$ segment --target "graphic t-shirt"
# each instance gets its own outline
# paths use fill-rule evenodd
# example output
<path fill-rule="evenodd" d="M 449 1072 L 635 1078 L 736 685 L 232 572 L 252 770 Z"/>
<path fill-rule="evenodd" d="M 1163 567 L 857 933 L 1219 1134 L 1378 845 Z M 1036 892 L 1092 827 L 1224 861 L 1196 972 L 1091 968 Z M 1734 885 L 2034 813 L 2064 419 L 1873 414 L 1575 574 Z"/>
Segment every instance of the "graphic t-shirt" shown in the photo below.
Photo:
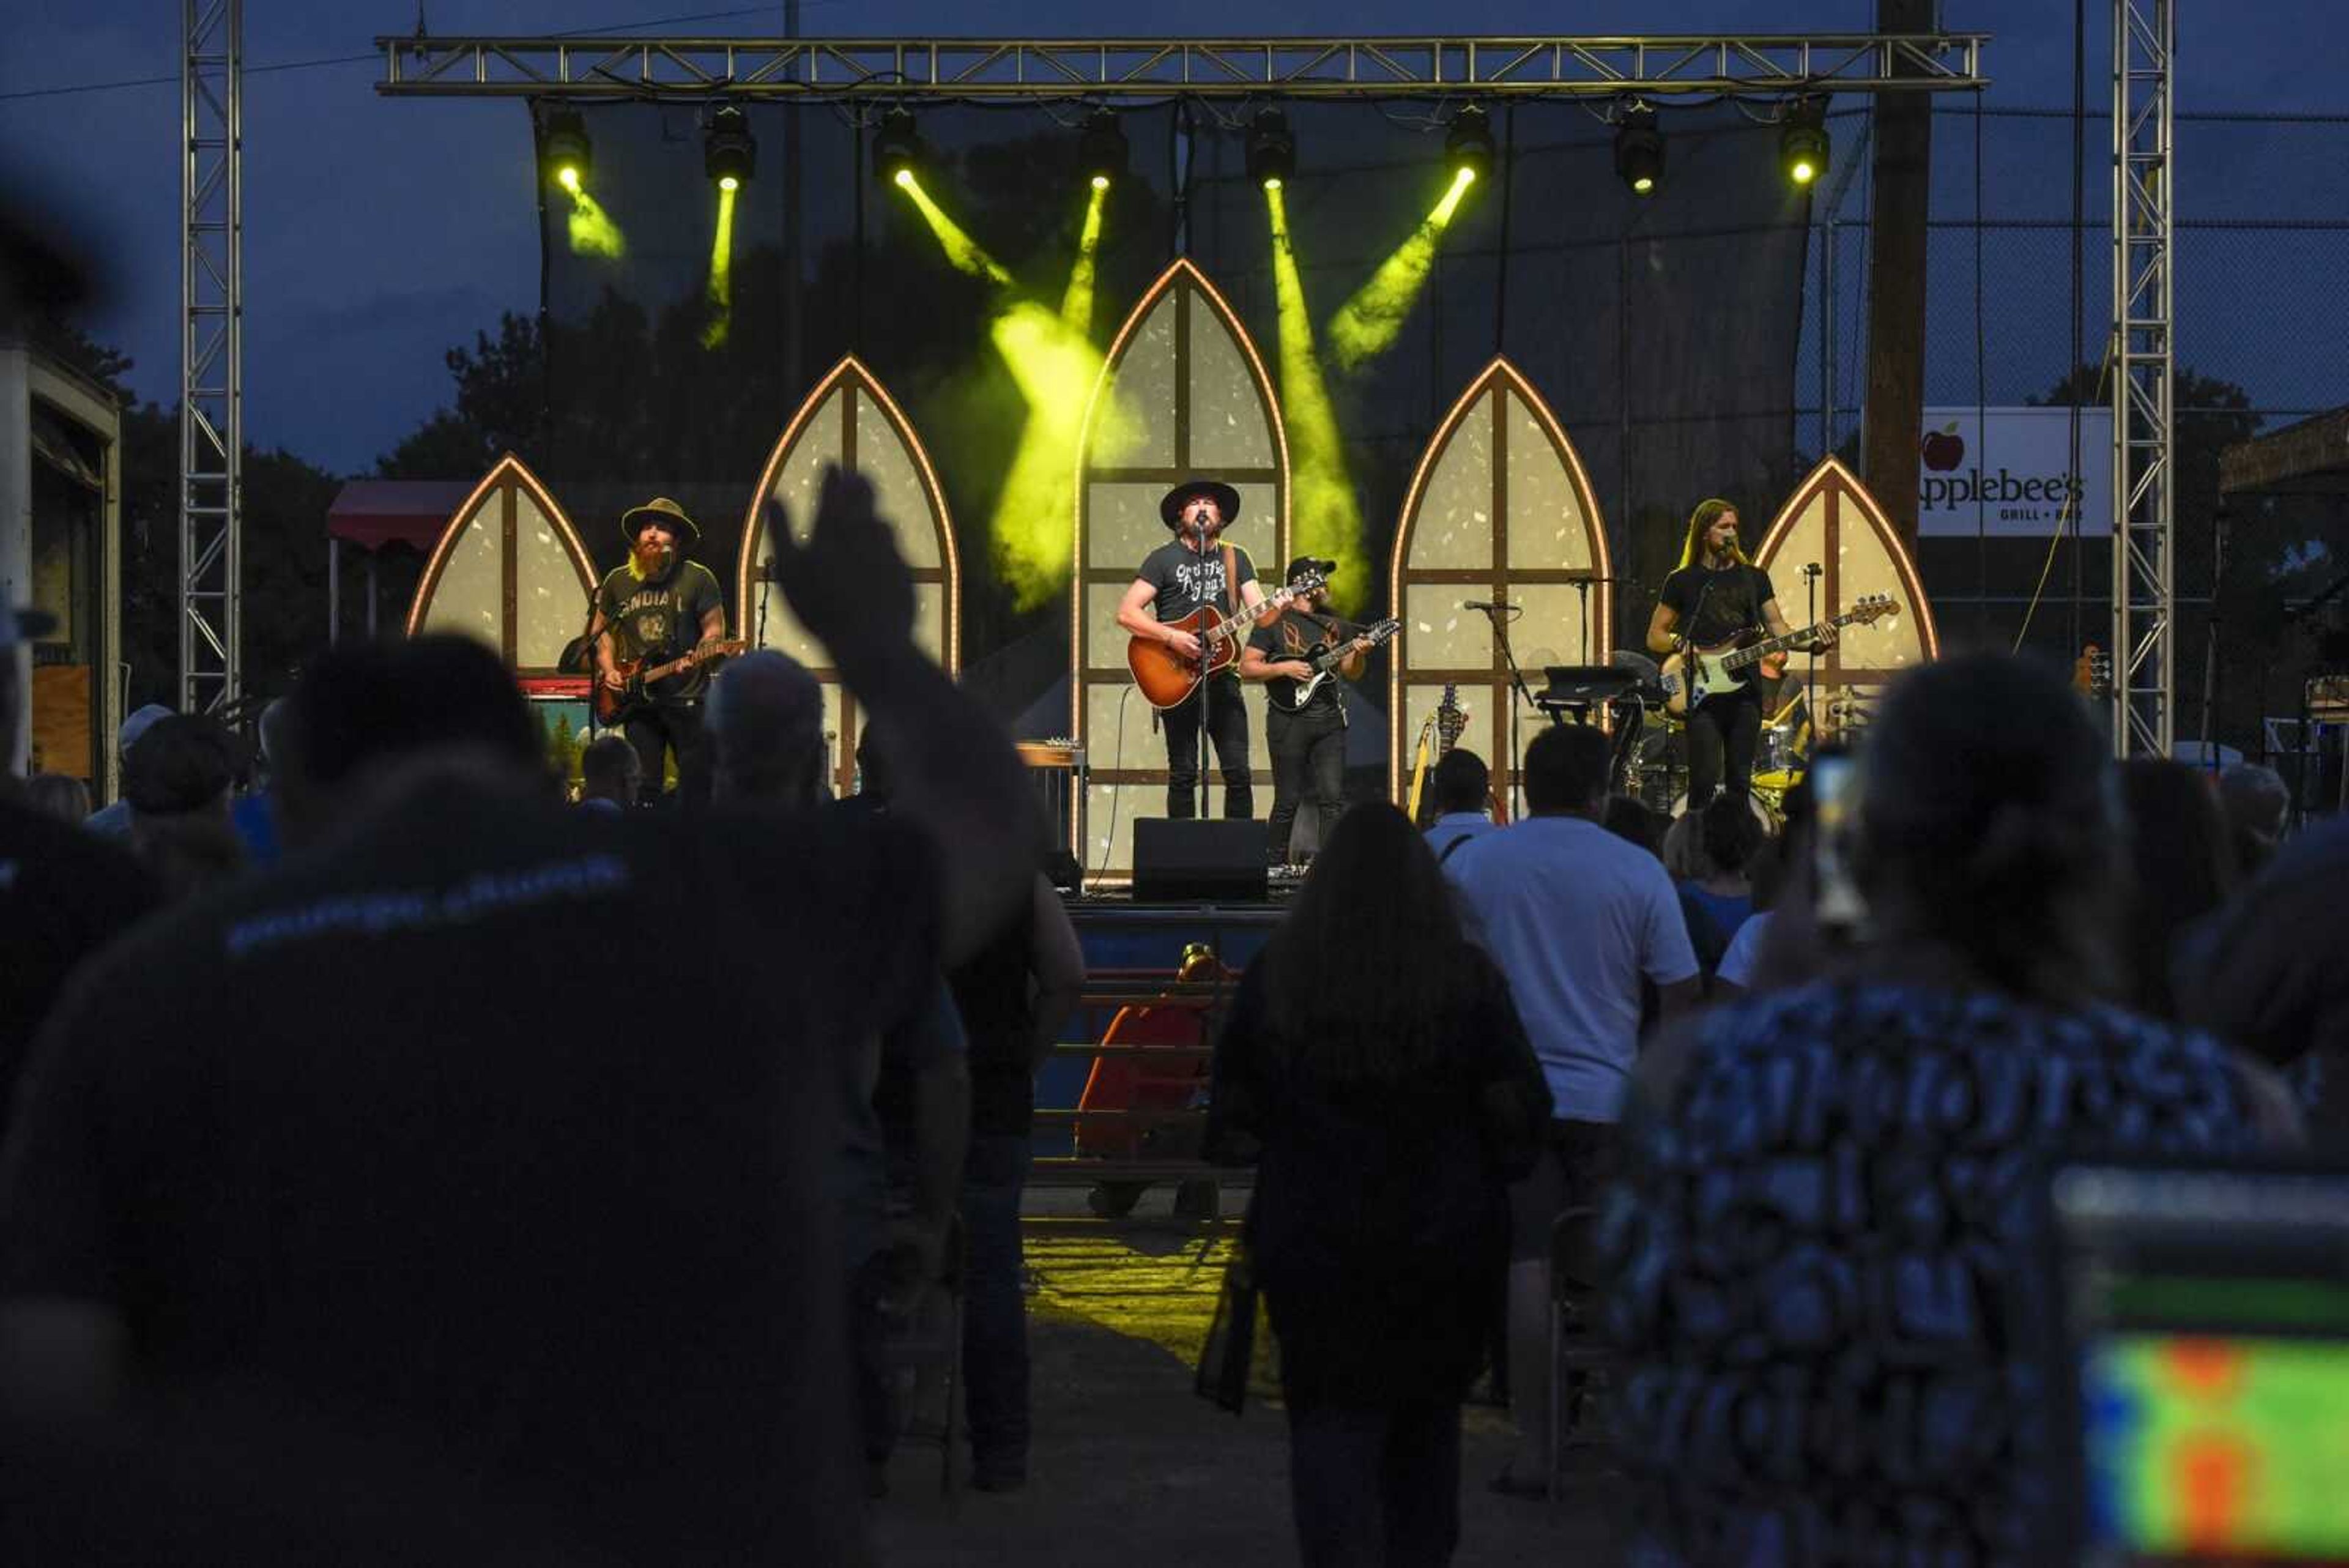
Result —
<path fill-rule="evenodd" d="M 626 565 L 606 576 L 597 596 L 603 619 L 614 628 L 616 659 L 624 662 L 645 657 L 658 664 L 680 657 L 699 643 L 704 613 L 723 604 L 715 576 L 697 562 L 682 559 L 662 579 L 639 581 Z M 652 694 L 665 700 L 682 700 L 700 696 L 710 677 L 710 666 L 704 664 L 658 682 Z"/>
<path fill-rule="evenodd" d="M 1758 567 L 1741 564 L 1715 571 L 1698 564 L 1680 568 L 1667 576 L 1660 594 L 1661 602 L 1675 610 L 1681 622 L 1676 629 L 1702 648 L 1711 648 L 1731 639 L 1744 630 L 1764 627 L 1763 606 L 1775 598 L 1775 591 L 1766 574 Z"/>
<path fill-rule="evenodd" d="M 1270 660 L 1301 659 L 1309 662 L 1309 650 L 1318 644 L 1330 645 L 1357 632 L 1352 624 L 1325 614 L 1291 608 L 1274 626 L 1259 626 L 1250 634 L 1249 644 Z M 1285 675 L 1267 681 L 1270 713 L 1283 717 L 1302 713 L 1343 717 L 1342 673 L 1336 672 L 1318 689 L 1304 710 L 1295 707 L 1295 696 L 1300 682 Z"/>
<path fill-rule="evenodd" d="M 1226 584 L 1222 545 L 1213 545 L 1203 557 L 1178 541 L 1170 541 L 1146 556 L 1136 575 L 1157 591 L 1152 607 L 1160 622 L 1180 620 L 1206 603 L 1215 604 L 1222 613 L 1229 613 L 1238 603 L 1238 587 L 1257 579 L 1256 571 L 1246 550 L 1233 547 L 1237 583 Z"/>

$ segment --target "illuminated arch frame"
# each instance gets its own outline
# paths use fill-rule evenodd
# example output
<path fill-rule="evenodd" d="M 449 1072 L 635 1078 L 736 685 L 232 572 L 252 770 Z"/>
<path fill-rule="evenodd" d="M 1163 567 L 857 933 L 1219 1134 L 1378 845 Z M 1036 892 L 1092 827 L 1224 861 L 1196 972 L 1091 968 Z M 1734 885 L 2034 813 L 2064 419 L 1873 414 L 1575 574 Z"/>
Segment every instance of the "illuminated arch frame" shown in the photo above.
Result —
<path fill-rule="evenodd" d="M 1092 482 L 1158 483 L 1170 486 L 1196 475 L 1191 462 L 1191 305 L 1203 298 L 1241 349 L 1268 427 L 1275 463 L 1270 469 L 1219 470 L 1216 475 L 1227 483 L 1269 484 L 1276 498 L 1274 562 L 1286 563 L 1290 548 L 1289 458 L 1280 406 L 1271 379 L 1245 326 L 1219 291 L 1189 258 L 1177 258 L 1140 297 L 1112 340 L 1087 404 L 1077 451 L 1072 550 L 1071 734 L 1091 751 L 1085 725 L 1085 699 L 1090 687 L 1102 683 L 1125 684 L 1132 680 L 1126 666 L 1089 666 L 1086 661 L 1086 587 L 1092 584 L 1129 585 L 1133 579 L 1133 565 L 1087 566 Z M 1174 389 L 1176 409 L 1173 463 L 1167 466 L 1094 468 L 1092 463 L 1096 420 L 1103 395 L 1116 379 L 1136 333 L 1170 290 L 1176 291 Z M 1165 787 L 1170 773 L 1164 765 L 1154 768 L 1098 768 L 1089 772 L 1088 785 Z M 1270 771 L 1261 745 L 1252 744 L 1251 774 L 1257 784 L 1269 784 Z M 1073 820 L 1071 845 L 1081 866 L 1092 867 Z"/>
<path fill-rule="evenodd" d="M 551 676 L 562 673 L 550 667 L 522 667 L 517 663 L 518 573 L 517 491 L 527 490 L 553 527 L 573 564 L 581 586 L 581 627 L 597 584 L 592 559 L 566 514 L 517 454 L 505 452 L 455 511 L 440 536 L 421 575 L 405 624 L 406 636 L 418 635 L 439 586 L 450 552 L 495 490 L 501 495 L 502 607 L 500 655 L 521 676 Z"/>
<path fill-rule="evenodd" d="M 1914 563 L 1885 514 L 1857 476 L 1837 458 L 1829 454 L 1806 476 L 1779 510 L 1753 558 L 1766 572 L 1790 533 L 1815 498 L 1824 498 L 1822 607 L 1828 614 L 1844 607 L 1840 580 L 1840 537 L 1844 505 L 1847 503 L 1871 529 L 1891 562 L 1916 616 L 1922 659 L 1928 662 L 1939 657 L 1938 633 L 1930 602 Z M 1840 643 L 1818 660 L 1817 684 L 1828 690 L 1888 682 L 1908 667 L 1844 667 Z"/>
<path fill-rule="evenodd" d="M 1603 513 L 1578 453 L 1546 401 L 1506 357 L 1495 357 L 1456 400 L 1426 447 L 1405 496 L 1391 559 L 1391 605 L 1398 617 L 1406 614 L 1408 587 L 1416 584 L 1454 584 L 1491 588 L 1498 599 L 1506 600 L 1513 586 L 1593 582 L 1593 660 L 1603 660 L 1613 649 L 1613 576 Z M 1418 569 L 1407 566 L 1425 486 L 1473 411 L 1489 392 L 1519 400 L 1561 461 L 1582 512 L 1592 565 L 1587 568 L 1512 569 L 1506 546 L 1508 517 L 1508 426 L 1505 406 L 1496 407 L 1492 460 L 1491 566 Z M 1518 765 L 1508 746 L 1508 716 L 1514 698 L 1508 670 L 1495 644 L 1490 668 L 1418 668 L 1408 664 L 1409 632 L 1389 674 L 1390 776 L 1392 797 L 1400 805 L 1408 787 L 1410 754 L 1417 735 L 1406 735 L 1406 687 L 1447 684 L 1475 687 L 1484 693 L 1491 727 L 1486 742 L 1496 794 L 1508 800 Z"/>
<path fill-rule="evenodd" d="M 744 637 L 753 636 L 758 559 L 765 531 L 765 505 L 781 473 L 801 442 L 810 435 L 816 416 L 834 390 L 841 390 L 839 449 L 852 472 L 857 469 L 856 400 L 860 394 L 872 401 L 911 453 L 939 546 L 941 566 L 908 567 L 915 583 L 940 585 L 945 623 L 941 644 L 947 673 L 959 675 L 962 573 L 949 509 L 934 468 L 914 426 L 872 371 L 853 354 L 843 357 L 802 400 L 764 463 L 746 514 L 737 562 L 735 624 Z M 854 787 L 856 711 L 854 697 L 843 689 L 839 695 L 842 738 L 834 770 L 834 786 L 844 794 Z M 823 685 L 840 685 L 837 670 L 822 667 L 811 670 Z"/>

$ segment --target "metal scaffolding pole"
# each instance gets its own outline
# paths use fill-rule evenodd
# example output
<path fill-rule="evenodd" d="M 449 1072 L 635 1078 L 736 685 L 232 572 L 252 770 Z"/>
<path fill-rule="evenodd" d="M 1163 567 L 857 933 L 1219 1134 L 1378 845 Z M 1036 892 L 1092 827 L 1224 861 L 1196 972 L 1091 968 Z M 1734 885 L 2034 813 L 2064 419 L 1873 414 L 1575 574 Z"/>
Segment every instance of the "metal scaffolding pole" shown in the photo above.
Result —
<path fill-rule="evenodd" d="M 2172 0 L 2115 0 L 2113 53 L 2113 455 L 2114 743 L 2121 757 L 2170 755 L 2174 730 L 2175 517 L 2173 372 L 2174 65 L 2177 19 Z"/>
<path fill-rule="evenodd" d="M 241 695 L 242 332 L 242 0 L 183 0 L 182 99 L 182 325 L 180 434 L 180 708 L 186 712 L 217 712 Z"/>

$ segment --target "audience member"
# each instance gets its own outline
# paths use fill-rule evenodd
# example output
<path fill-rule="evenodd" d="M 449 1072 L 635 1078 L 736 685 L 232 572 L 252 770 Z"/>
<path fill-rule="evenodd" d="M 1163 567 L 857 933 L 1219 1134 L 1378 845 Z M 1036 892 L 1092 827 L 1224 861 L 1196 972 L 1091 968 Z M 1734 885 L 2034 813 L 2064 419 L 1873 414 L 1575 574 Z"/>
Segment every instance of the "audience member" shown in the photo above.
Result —
<path fill-rule="evenodd" d="M 2138 758 L 2120 765 L 2119 779 L 2129 886 L 2122 928 L 2124 998 L 2136 1010 L 2160 1019 L 2177 1020 L 2178 1012 L 2172 978 L 2173 955 L 2179 937 L 2190 925 L 2215 911 L 2231 893 L 2237 877 L 2228 827 L 2207 771 L 2169 759 Z"/>
<path fill-rule="evenodd" d="M 2292 794 L 2282 776 L 2273 768 L 2259 763 L 2235 763 L 2225 768 L 2219 776 L 2219 798 L 2228 824 L 2240 876 L 2246 879 L 2255 877 L 2274 856 L 2283 838 Z"/>
<path fill-rule="evenodd" d="M 1461 935 L 1435 858 L 1398 808 L 1363 804 L 1340 819 L 1287 919 L 1247 971 L 1216 1051 L 1206 1146 L 1219 1158 L 1261 1152 L 1247 1234 L 1253 1266 L 1277 1339 L 1290 1433 L 1291 1493 L 1303 1563 L 1312 1568 L 1448 1563 L 1459 1537 L 1460 1407 L 1496 1322 L 1510 1229 L 1506 1183 L 1534 1164 L 1551 1100 L 1501 973 Z"/>
<path fill-rule="evenodd" d="M 1429 774 L 1435 818 L 1426 830 L 1426 841 L 1440 863 L 1454 853 L 1457 846 L 1497 829 L 1490 815 L 1491 787 L 1488 766 L 1477 753 L 1456 746 L 1439 760 Z"/>
<path fill-rule="evenodd" d="M 1464 930 L 1493 957 L 1507 981 L 1554 1099 L 1548 1146 L 1533 1172 L 1512 1191 L 1512 1261 L 1508 1297 L 1510 1404 L 1520 1436 L 1516 1459 L 1495 1485 L 1534 1496 L 1546 1492 L 1549 1392 L 1547 1340 L 1552 1231 L 1562 1212 L 1591 1204 L 1613 1164 L 1617 1119 L 1640 1043 L 1642 979 L 1654 983 L 1666 1018 L 1698 1000 L 1700 972 L 1674 889 L 1655 859 L 1600 827 L 1610 763 L 1608 737 L 1598 729 L 1568 725 L 1544 730 L 1526 749 L 1523 776 L 1531 815 L 1459 851 L 1442 868 L 1458 895 Z"/>
<path fill-rule="evenodd" d="M 275 799 L 272 778 L 285 755 L 287 700 L 279 696 L 264 705 L 255 726 L 257 743 L 250 774 L 240 781 L 230 808 L 233 824 L 242 846 L 246 865 L 262 870 L 275 866 L 280 855 Z"/>
<path fill-rule="evenodd" d="M 1754 849 L 1747 866 L 1752 889 L 1753 910 L 1730 941 L 1713 976 L 1711 993 L 1720 999 L 1758 988 L 1756 980 L 1766 973 L 1764 956 L 1772 940 L 1771 933 L 1777 924 L 1776 909 L 1794 867 L 1790 865 L 1791 821 L 1787 833 L 1764 839 Z"/>
<path fill-rule="evenodd" d="M 2046 1158 L 2072 1148 L 2145 1155 L 2223 1153 L 2251 1147 L 2262 1088 L 2213 1041 L 2109 1006 L 2120 878 L 2106 748 L 2085 707 L 2059 681 L 2015 659 L 1971 655 L 1921 667 L 1900 678 L 1879 709 L 1860 762 L 1857 872 L 1873 936 L 1838 975 L 1717 1008 L 1643 1064 L 1627 1127 L 1629 1195 L 1609 1225 L 1617 1281 L 1611 1317 L 1630 1360 L 1618 1428 L 1649 1536 L 1683 1562 L 2032 1561 L 2054 1525 L 2054 1401 L 2039 1382 L 2040 1335 L 2056 1316 L 2029 1195 Z"/>
<path fill-rule="evenodd" d="M 132 711 L 118 729 L 116 758 L 124 761 L 147 729 L 159 721 L 174 715 L 174 711 L 166 705 L 149 703 Z M 106 836 L 128 839 L 130 827 L 130 808 L 128 801 L 119 798 L 88 815 L 85 826 Z"/>
<path fill-rule="evenodd" d="M 88 785 L 79 778 L 54 773 L 42 773 L 30 776 L 24 784 L 24 803 L 54 819 L 78 826 L 91 815 L 90 796 Z"/>
<path fill-rule="evenodd" d="M 1642 849 L 1661 862 L 1662 845 L 1668 824 L 1664 816 L 1633 796 L 1617 794 L 1609 796 L 1602 815 L 1601 825 L 1609 831 Z"/>
<path fill-rule="evenodd" d="M 1760 847 L 1764 835 L 1748 799 L 1722 794 L 1699 813 L 1696 833 L 1700 847 L 1696 870 L 1681 885 L 1704 911 L 1724 943 L 1733 940 L 1754 909 L 1752 886 L 1747 874 L 1748 862 Z"/>
<path fill-rule="evenodd" d="M 632 809 L 639 799 L 643 765 L 635 747 L 618 732 L 607 732 L 585 747 L 581 758 L 581 805 L 616 815 Z"/>
<path fill-rule="evenodd" d="M 456 638 L 339 647 L 305 676 L 295 702 L 286 826 L 313 846 L 296 862 L 160 919 L 90 967 L 43 1035 L 0 1173 L 0 1410 L 88 1419 L 126 1396 L 229 1394 L 348 1426 L 422 1457 L 456 1493 L 525 1512 L 545 1531 L 533 1561 L 594 1557 L 670 1563 L 862 1560 L 835 1244 L 826 1189 L 838 1137 L 831 1064 L 1011 913 L 1040 846 L 1016 830 L 1029 785 L 993 722 L 913 645 L 911 583 L 862 480 L 833 473 L 804 545 L 777 509 L 769 526 L 789 601 L 900 752 L 898 811 L 870 825 L 773 812 L 605 823 L 557 807 L 536 726 L 493 654 Z M 546 1028 L 546 1010 L 579 994 L 584 964 L 596 982 L 592 1028 Z M 336 1476 L 337 1498 L 369 1487 L 371 1469 Z"/>
<path fill-rule="evenodd" d="M 189 898 L 233 877 L 244 867 L 244 851 L 232 818 L 230 800 L 238 770 L 237 742 L 221 724 L 206 716 L 172 714 L 151 724 L 123 758 L 123 797 L 130 808 L 129 846 L 154 874 L 170 899 Z"/>

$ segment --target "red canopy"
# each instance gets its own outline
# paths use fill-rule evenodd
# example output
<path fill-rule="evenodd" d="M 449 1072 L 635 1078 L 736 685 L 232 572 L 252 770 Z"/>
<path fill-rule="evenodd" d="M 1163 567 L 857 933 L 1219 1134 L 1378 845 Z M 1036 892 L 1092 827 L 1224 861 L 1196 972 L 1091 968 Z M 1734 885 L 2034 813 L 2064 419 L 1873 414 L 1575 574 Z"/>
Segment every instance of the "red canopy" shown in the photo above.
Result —
<path fill-rule="evenodd" d="M 393 542 L 404 543 L 429 556 L 453 515 L 476 486 L 461 482 L 381 480 L 353 480 L 344 483 L 329 511 L 326 528 L 330 536 L 371 552 Z"/>

